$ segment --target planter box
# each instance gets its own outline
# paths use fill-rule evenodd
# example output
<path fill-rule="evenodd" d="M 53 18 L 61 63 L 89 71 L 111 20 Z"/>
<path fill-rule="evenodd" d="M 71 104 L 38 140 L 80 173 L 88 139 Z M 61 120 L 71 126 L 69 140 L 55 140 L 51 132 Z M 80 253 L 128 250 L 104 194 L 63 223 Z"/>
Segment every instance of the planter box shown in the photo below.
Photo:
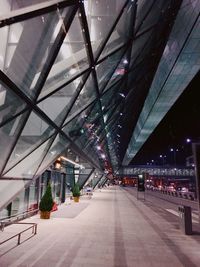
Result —
<path fill-rule="evenodd" d="M 79 202 L 79 197 L 74 197 L 73 200 L 74 198 L 74 202 Z"/>
<path fill-rule="evenodd" d="M 46 211 L 40 211 L 40 218 L 43 219 L 50 219 L 50 213 L 52 212 Z"/>

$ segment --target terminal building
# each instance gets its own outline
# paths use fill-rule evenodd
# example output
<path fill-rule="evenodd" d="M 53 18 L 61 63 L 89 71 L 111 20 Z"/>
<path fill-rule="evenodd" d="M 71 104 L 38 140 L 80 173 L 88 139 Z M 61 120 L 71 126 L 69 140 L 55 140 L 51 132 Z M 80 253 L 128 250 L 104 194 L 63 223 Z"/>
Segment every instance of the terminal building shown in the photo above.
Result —
<path fill-rule="evenodd" d="M 91 211 L 99 205 L 100 214 L 103 207 L 98 202 L 105 203 L 110 197 L 114 204 L 107 205 L 116 216 L 110 219 L 108 210 L 104 211 L 109 220 L 102 225 L 101 216 L 96 222 L 91 214 L 83 218 L 83 224 L 89 232 L 99 223 L 99 229 L 107 231 L 112 249 L 111 236 L 115 228 L 115 243 L 121 243 L 103 259 L 105 240 L 100 249 L 102 255 L 97 255 L 97 260 L 77 261 L 72 249 L 73 260 L 68 258 L 63 250 L 60 262 L 56 257 L 43 262 L 43 256 L 37 261 L 34 257 L 22 256 L 23 244 L 18 247 L 20 256 L 14 256 L 15 249 L 10 252 L 2 245 L 3 249 L 1 254 L 1 243 L 4 238 L 0 241 L 0 266 L 122 266 L 169 266 L 168 257 L 172 257 L 172 266 L 197 266 L 200 257 L 197 253 L 199 241 L 197 236 L 190 240 L 195 252 L 191 257 L 187 255 L 187 243 L 183 241 L 183 246 L 178 247 L 176 241 L 185 237 L 178 233 L 175 242 L 165 231 L 175 216 L 172 211 L 167 222 L 163 222 L 160 214 L 154 210 L 157 223 L 163 226 L 163 231 L 153 224 L 153 218 L 147 218 L 149 205 L 136 200 L 136 189 L 117 186 L 127 173 L 123 172 L 142 148 L 145 148 L 145 143 L 165 116 L 199 73 L 200 67 L 200 1 L 196 0 L 37 0 L 0 0 L 0 152 L 0 219 L 3 233 L 15 224 L 6 227 L 5 221 L 9 223 L 21 213 L 25 218 L 33 211 L 37 213 L 41 199 L 50 183 L 54 202 L 62 208 L 68 200 L 75 183 L 80 187 L 84 201 L 78 206 L 70 205 L 69 217 L 61 217 L 67 220 L 86 213 L 89 208 L 87 201 L 93 202 Z M 140 242 L 137 255 L 137 250 L 122 249 L 127 246 L 123 233 L 125 223 L 130 231 L 132 222 L 137 234 L 144 235 L 138 226 L 143 223 L 148 230 L 143 238 L 152 244 L 148 248 Z M 179 199 L 176 205 L 188 205 L 185 201 L 190 201 L 192 209 L 198 210 L 198 193 L 177 195 L 163 192 L 166 203 L 170 202 L 167 197 Z M 193 165 L 171 171 L 171 176 L 195 177 L 194 160 Z M 167 247 L 165 259 L 161 264 L 150 255 L 155 248 L 154 242 L 160 244 L 159 253 Z M 139 168 L 133 176 L 135 180 L 140 173 L 148 173 L 148 169 Z M 88 200 L 88 190 L 97 189 L 97 195 Z M 128 221 L 131 208 L 137 217 L 136 221 Z M 169 170 L 161 169 L 157 172 L 167 175 Z M 36 237 L 24 243 L 33 242 L 39 237 L 40 228 Z M 156 234 L 154 241 L 149 235 L 154 230 Z M 132 183 L 129 176 L 128 183 L 132 188 L 137 182 Z M 127 212 L 121 205 L 127 201 Z M 72 231 L 79 226 L 75 220 Z M 50 231 L 56 231 L 48 221 Z M 143 260 L 142 253 L 143 248 L 147 257 Z M 173 210 L 164 203 L 165 210 Z M 36 214 L 34 218 L 39 225 L 39 218 Z M 45 233 L 46 229 L 43 224 L 40 229 Z M 198 149 L 196 148 L 196 163 L 198 160 Z M 28 253 L 31 248 L 31 243 L 27 247 Z M 86 254 L 90 260 L 89 249 Z M 124 217 L 119 219 L 124 210 Z M 92 219 L 87 225 L 87 218 Z M 105 225 L 111 224 L 108 230 Z M 60 223 L 64 228 L 64 220 Z M 197 223 L 194 231 L 198 231 Z M 58 224 L 56 229 L 62 229 Z M 54 222 L 58 219 L 55 214 Z M 169 242 L 165 244 L 166 238 Z"/>

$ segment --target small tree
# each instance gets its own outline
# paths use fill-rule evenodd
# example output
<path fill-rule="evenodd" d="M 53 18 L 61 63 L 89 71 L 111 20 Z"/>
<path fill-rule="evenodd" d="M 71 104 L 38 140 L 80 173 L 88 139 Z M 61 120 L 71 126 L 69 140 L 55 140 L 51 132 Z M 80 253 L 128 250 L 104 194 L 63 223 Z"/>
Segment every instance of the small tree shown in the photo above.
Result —
<path fill-rule="evenodd" d="M 52 209 L 54 203 L 52 195 L 51 187 L 50 183 L 49 183 L 46 189 L 46 191 L 42 198 L 41 199 L 39 206 L 40 211 L 46 211 L 50 212 Z"/>
<path fill-rule="evenodd" d="M 80 196 L 80 192 L 79 185 L 76 183 L 73 188 L 72 191 L 73 197 L 79 197 Z"/>

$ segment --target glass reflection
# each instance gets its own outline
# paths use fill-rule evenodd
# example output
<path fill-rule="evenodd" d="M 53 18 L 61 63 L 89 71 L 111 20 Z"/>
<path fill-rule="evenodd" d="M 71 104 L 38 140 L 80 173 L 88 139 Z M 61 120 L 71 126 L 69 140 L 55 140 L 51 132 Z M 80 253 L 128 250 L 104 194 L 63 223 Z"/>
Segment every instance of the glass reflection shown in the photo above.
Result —
<path fill-rule="evenodd" d="M 6 173 L 4 173 L 3 177 L 13 177 L 18 178 L 22 177 L 27 178 L 32 178 L 34 175 L 38 167 L 38 166 L 41 162 L 46 152 L 46 148 L 47 150 L 49 146 L 49 140 L 47 141 L 34 151 L 28 156 L 18 164 Z"/>
<path fill-rule="evenodd" d="M 15 141 L 18 136 L 19 132 L 20 131 L 23 124 L 26 116 L 27 116 L 27 113 L 24 114 L 19 116 L 3 126 L 3 127 L 0 128 L 0 149 L 1 153 L 0 162 L 0 170 L 2 170 L 2 166 L 3 167 L 8 156 L 11 152 L 11 150 Z"/>
<path fill-rule="evenodd" d="M 96 97 L 96 90 L 93 79 L 92 75 L 90 75 L 87 79 L 85 84 L 80 92 L 78 97 L 73 106 L 66 120 L 66 122 L 73 117 L 76 112 L 79 112 L 89 105 Z"/>
<path fill-rule="evenodd" d="M 85 49 L 85 45 L 80 24 L 78 17 L 75 17 L 65 38 L 60 49 L 54 64 L 52 67 L 42 91 L 40 95 L 40 98 L 51 92 L 66 82 L 81 71 L 87 68 L 89 64 L 88 63 L 87 54 Z M 62 25 L 59 26 L 62 27 Z"/>
<path fill-rule="evenodd" d="M 93 52 L 96 55 L 102 44 L 104 39 L 106 38 L 113 25 L 123 6 L 125 1 L 123 0 L 115 0 L 109 1 L 111 0 L 98 1 L 86 0 L 85 2 L 84 0 L 84 5 L 88 22 L 89 32 L 90 32 L 90 36 Z"/>
<path fill-rule="evenodd" d="M 53 133 L 54 129 L 50 126 L 43 120 L 33 112 L 32 112 L 16 144 L 11 155 L 8 164 L 7 162 L 6 170 L 19 161 L 23 158 L 38 146 L 44 141 Z"/>
<path fill-rule="evenodd" d="M 16 95 L 9 89 L 5 87 L 0 83 L 0 124 L 4 122 L 8 119 L 12 117 L 21 111 L 26 107 L 26 104 Z"/>

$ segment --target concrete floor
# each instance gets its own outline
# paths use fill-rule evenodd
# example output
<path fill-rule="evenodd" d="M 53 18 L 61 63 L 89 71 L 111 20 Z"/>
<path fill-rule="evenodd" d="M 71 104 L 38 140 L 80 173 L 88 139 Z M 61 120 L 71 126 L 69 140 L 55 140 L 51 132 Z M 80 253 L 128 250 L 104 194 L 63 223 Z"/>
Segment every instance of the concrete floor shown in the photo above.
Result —
<path fill-rule="evenodd" d="M 41 220 L 38 215 L 24 221 L 33 222 L 38 223 L 38 234 L 29 239 L 31 233 L 26 234 L 22 237 L 24 242 L 16 247 L 16 239 L 8 242 L 4 245 L 0 246 L 0 266 L 18 267 L 61 267 L 94 267 L 98 266 L 107 267 L 144 267 L 148 266 L 157 267 L 176 267 L 187 266 L 189 267 L 200 266 L 200 234 L 196 233 L 190 236 L 183 235 L 179 228 L 177 217 L 169 214 L 171 220 L 166 220 L 167 212 L 158 208 L 148 201 L 137 200 L 133 195 L 119 187 L 115 186 L 95 192 L 92 198 L 83 197 L 79 203 L 65 204 L 59 207 L 59 211 L 52 213 L 51 220 Z M 6 228 L 4 232 L 0 233 L 0 242 L 6 237 L 18 231 L 20 226 L 14 225 Z"/>

